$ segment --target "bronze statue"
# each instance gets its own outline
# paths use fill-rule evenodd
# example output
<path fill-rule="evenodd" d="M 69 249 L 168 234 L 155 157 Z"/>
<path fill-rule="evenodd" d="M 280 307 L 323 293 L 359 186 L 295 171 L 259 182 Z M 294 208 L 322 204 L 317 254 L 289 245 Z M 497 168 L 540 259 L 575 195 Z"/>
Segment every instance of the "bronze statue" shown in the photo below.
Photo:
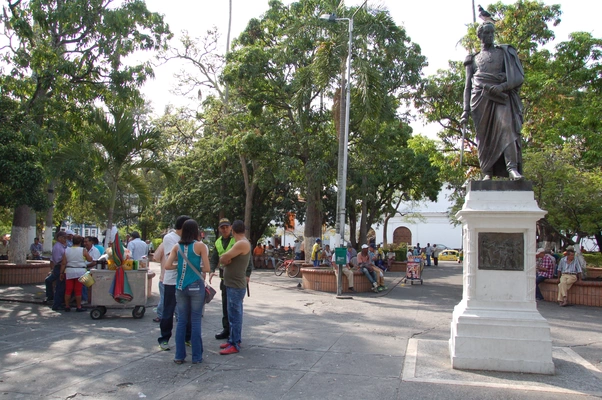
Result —
<path fill-rule="evenodd" d="M 481 42 L 481 51 L 474 55 L 469 55 L 464 64 L 466 68 L 466 79 L 464 95 L 464 111 L 461 118 L 462 125 L 467 122 L 470 112 L 475 126 L 479 161 L 485 181 L 494 176 L 509 177 L 513 180 L 522 179 L 521 131 L 523 120 L 523 108 L 518 93 L 524 79 L 524 71 L 515 49 L 509 45 L 494 45 L 495 28 L 493 22 L 487 21 L 478 26 L 477 34 Z"/>

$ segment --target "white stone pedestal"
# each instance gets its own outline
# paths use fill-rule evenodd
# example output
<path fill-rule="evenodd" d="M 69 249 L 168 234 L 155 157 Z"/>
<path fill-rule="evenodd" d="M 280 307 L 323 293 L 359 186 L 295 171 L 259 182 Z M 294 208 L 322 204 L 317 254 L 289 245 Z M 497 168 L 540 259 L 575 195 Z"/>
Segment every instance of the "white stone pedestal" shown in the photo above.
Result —
<path fill-rule="evenodd" d="M 552 347 L 549 324 L 538 312 L 535 300 L 536 222 L 547 213 L 540 209 L 534 199 L 534 195 L 529 182 L 486 181 L 469 183 L 466 199 L 462 210 L 456 214 L 463 225 L 463 246 L 464 250 L 463 273 L 463 300 L 454 308 L 449 345 L 452 367 L 458 369 L 466 369 L 553 374 Z"/>

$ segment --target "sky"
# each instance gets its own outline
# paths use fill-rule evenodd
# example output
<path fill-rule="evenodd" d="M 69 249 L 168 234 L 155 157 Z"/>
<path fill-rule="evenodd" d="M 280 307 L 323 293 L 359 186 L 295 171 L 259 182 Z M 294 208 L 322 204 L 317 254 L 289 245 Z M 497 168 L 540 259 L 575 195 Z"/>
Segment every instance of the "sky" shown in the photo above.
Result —
<path fill-rule="evenodd" d="M 388 8 L 396 23 L 405 28 L 412 41 L 420 45 L 422 52 L 427 58 L 429 66 L 423 71 L 425 75 L 435 74 L 437 70 L 447 68 L 448 60 L 463 60 L 467 53 L 458 43 L 466 31 L 466 25 L 473 21 L 472 0 L 433 0 L 411 1 L 389 0 L 368 0 L 367 8 Z M 182 31 L 187 30 L 192 37 L 201 37 L 211 28 L 215 26 L 222 35 L 223 48 L 225 49 L 229 7 L 227 0 L 202 1 L 184 0 L 146 0 L 148 9 L 163 14 L 173 33 L 175 42 Z M 568 39 L 569 33 L 577 31 L 591 32 L 595 37 L 602 38 L 602 25 L 599 20 L 602 13 L 602 0 L 563 0 L 551 1 L 545 0 L 544 4 L 560 4 L 562 12 L 561 23 L 553 28 L 556 34 L 555 44 Z M 161 115 L 166 105 L 171 104 L 179 106 L 190 105 L 195 109 L 198 103 L 172 94 L 171 90 L 176 84 L 173 74 L 183 66 L 176 61 L 171 61 L 155 68 L 155 78 L 144 85 L 143 92 L 151 102 L 156 116 Z M 232 38 L 237 37 L 244 29 L 251 18 L 259 18 L 268 8 L 268 0 L 232 0 L 233 7 L 232 28 Z M 433 126 L 424 126 L 420 120 L 412 123 L 415 133 L 424 133 L 431 137 Z M 348 0 L 344 2 L 348 6 L 359 6 L 364 0 Z M 475 4 L 480 4 L 486 8 L 489 3 L 482 0 L 475 0 Z M 504 1 L 503 3 L 510 4 L 516 1 Z M 292 0 L 283 0 L 286 5 Z"/>

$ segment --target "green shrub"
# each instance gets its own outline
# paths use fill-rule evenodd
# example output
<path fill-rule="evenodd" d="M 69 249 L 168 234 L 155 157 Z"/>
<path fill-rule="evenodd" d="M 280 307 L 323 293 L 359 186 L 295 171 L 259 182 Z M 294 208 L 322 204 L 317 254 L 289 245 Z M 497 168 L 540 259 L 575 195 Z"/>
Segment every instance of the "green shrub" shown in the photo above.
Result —
<path fill-rule="evenodd" d="M 587 266 L 596 267 L 602 267 L 602 253 L 588 253 L 583 255 L 586 261 Z"/>

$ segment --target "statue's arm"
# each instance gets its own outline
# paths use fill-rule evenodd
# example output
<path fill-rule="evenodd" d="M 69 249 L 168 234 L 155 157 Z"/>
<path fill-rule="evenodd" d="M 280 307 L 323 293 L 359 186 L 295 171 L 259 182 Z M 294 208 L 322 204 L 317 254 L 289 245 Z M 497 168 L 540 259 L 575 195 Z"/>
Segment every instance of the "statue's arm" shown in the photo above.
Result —
<path fill-rule="evenodd" d="M 470 108 L 472 85 L 472 78 L 474 73 L 473 66 L 473 61 L 474 55 L 468 55 L 464 63 L 466 74 L 465 86 L 463 98 L 463 112 L 461 118 L 461 123 L 466 124 L 470 115 L 471 108 Z"/>

